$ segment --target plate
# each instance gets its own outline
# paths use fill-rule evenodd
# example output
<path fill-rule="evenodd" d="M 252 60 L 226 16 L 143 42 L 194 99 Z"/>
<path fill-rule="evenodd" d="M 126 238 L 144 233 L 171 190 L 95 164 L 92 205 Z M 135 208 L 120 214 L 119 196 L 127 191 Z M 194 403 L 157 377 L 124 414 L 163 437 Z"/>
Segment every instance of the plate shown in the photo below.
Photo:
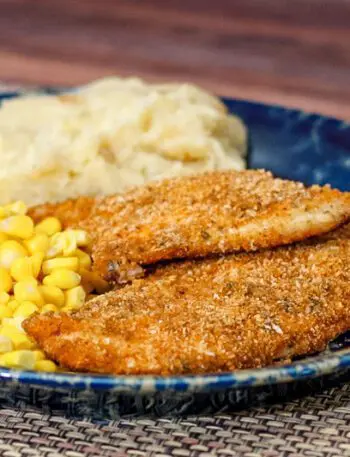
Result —
<path fill-rule="evenodd" d="M 150 414 L 154 415 L 204 413 L 240 408 L 258 402 L 272 401 L 321 388 L 334 382 L 347 381 L 350 377 L 350 332 L 335 339 L 324 353 L 296 361 L 289 365 L 258 369 L 244 370 L 214 375 L 201 375 L 161 377 L 147 376 L 102 376 L 70 374 L 50 374 L 0 369 L 0 404 L 7 407 L 34 408 L 50 413 L 59 411 L 74 417 L 92 417 L 96 419 L 113 419 L 123 416 Z M 350 190 L 350 125 L 338 120 L 281 107 L 230 99 L 223 99 L 229 110 L 242 118 L 249 128 L 249 152 L 248 163 L 250 168 L 267 168 L 277 176 L 302 181 L 308 184 L 329 184 L 342 190 Z M 0 99 L 16 96 L 16 93 L 2 93 Z"/>

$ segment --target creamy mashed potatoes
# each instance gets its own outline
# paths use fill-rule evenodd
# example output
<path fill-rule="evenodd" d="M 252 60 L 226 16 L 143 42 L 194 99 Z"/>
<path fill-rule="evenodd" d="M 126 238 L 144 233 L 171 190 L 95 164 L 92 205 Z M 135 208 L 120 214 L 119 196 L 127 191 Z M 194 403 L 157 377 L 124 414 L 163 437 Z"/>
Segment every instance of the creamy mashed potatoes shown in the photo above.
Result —
<path fill-rule="evenodd" d="M 97 195 L 115 193 L 147 181 L 180 175 L 186 175 L 216 169 L 241 169 L 245 168 L 246 130 L 240 119 L 229 114 L 219 99 L 196 87 L 186 84 L 152 85 L 137 79 L 122 79 L 114 77 L 92 83 L 79 89 L 59 96 L 29 95 L 6 101 L 0 107 L 0 205 L 20 198 L 29 204 L 60 200 L 81 195 Z"/>

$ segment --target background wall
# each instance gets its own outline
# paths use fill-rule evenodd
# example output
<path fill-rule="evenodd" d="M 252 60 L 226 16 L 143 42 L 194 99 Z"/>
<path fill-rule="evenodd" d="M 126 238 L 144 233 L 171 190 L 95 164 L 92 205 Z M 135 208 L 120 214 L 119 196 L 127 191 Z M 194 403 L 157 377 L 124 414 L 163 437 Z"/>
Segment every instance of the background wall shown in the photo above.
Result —
<path fill-rule="evenodd" d="M 350 0 L 340 0 L 147 0 L 0 0 L 0 80 L 22 83 L 72 85 L 110 74 L 130 75 L 135 74 L 154 80 L 179 80 L 196 82 L 221 94 L 287 104 L 350 119 Z"/>

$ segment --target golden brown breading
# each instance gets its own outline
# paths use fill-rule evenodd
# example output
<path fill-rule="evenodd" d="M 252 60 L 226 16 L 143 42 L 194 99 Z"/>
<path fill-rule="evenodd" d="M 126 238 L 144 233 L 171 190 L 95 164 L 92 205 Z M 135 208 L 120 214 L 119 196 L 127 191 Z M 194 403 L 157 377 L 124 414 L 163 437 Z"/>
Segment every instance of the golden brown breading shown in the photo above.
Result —
<path fill-rule="evenodd" d="M 240 172 L 235 171 L 217 172 L 192 177 L 178 178 L 150 184 L 133 190 L 122 195 L 97 199 L 81 198 L 57 204 L 45 205 L 31 209 L 31 216 L 37 220 L 49 215 L 54 215 L 61 219 L 66 227 L 80 227 L 90 232 L 94 239 L 93 256 L 96 269 L 109 280 L 122 283 L 143 274 L 142 267 L 164 260 L 199 257 L 236 251 L 249 251 L 286 244 L 324 233 L 347 221 L 350 217 L 350 195 L 325 187 L 314 186 L 307 189 L 300 183 L 275 178 L 268 172 L 255 170 Z"/>
<path fill-rule="evenodd" d="M 94 299 L 72 316 L 65 314 L 36 315 L 25 321 L 24 328 L 38 343 L 48 356 L 71 370 L 120 374 L 152 374 L 207 373 L 270 365 L 279 360 L 323 350 L 329 341 L 350 328 L 350 270 L 348 266 L 350 255 L 350 224 L 327 235 L 296 245 L 253 253 L 232 255 L 218 259 L 191 261 L 176 263 L 160 268 L 144 279 L 135 280 L 133 284 Z"/>

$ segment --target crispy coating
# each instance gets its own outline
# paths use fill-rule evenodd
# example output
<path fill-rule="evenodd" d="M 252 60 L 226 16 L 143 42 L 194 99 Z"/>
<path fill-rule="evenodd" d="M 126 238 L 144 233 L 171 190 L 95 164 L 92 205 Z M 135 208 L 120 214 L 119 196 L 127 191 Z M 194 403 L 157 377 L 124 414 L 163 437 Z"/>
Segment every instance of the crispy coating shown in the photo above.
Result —
<path fill-rule="evenodd" d="M 121 283 L 143 275 L 143 267 L 164 260 L 200 257 L 237 251 L 249 251 L 286 244 L 325 233 L 350 219 L 350 194 L 324 187 L 314 186 L 308 189 L 301 183 L 274 178 L 271 173 L 259 170 L 217 172 L 191 177 L 178 178 L 153 183 L 116 196 L 95 199 L 87 197 L 56 204 L 43 205 L 32 209 L 31 216 L 37 220 L 49 215 L 55 215 L 68 227 L 80 227 L 90 232 L 94 239 L 92 253 L 96 270 L 108 280 Z"/>
<path fill-rule="evenodd" d="M 74 315 L 61 314 L 35 315 L 24 322 L 24 328 L 38 343 L 48 356 L 71 370 L 120 374 L 155 374 L 206 373 L 265 366 L 297 356 L 323 350 L 329 341 L 350 328 L 350 271 L 348 264 L 350 253 L 350 224 L 320 238 L 315 238 L 300 244 L 252 253 L 232 255 L 220 258 L 173 263 L 158 269 L 147 277 L 137 280 L 121 289 L 98 297 L 88 303 Z"/>

